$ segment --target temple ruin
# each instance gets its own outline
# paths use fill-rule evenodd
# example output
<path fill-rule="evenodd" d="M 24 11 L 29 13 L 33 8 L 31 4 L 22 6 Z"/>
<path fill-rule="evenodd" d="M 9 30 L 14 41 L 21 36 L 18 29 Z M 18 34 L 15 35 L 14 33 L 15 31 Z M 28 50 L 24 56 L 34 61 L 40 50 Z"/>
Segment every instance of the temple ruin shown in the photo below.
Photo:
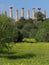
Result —
<path fill-rule="evenodd" d="M 12 18 L 13 18 L 13 7 L 11 6 L 10 5 L 9 10 L 10 12 L 9 17 Z M 35 8 L 32 8 L 32 20 L 37 19 L 35 15 Z M 16 10 L 16 14 L 15 12 L 16 18 L 15 16 L 15 21 L 18 21 L 19 19 L 19 15 L 18 17 L 19 12 L 17 8 Z M 30 11 L 31 10 L 27 9 L 27 15 L 26 13 L 27 18 L 25 19 L 30 19 Z M 21 8 L 21 17 L 25 18 L 24 17 L 24 8 Z M 43 15 L 44 15 L 43 19 L 46 19 L 46 10 L 44 10 Z M 41 8 L 37 8 L 37 12 L 41 12 Z M 8 12 L 4 11 L 4 15 L 7 15 L 7 13 Z"/>

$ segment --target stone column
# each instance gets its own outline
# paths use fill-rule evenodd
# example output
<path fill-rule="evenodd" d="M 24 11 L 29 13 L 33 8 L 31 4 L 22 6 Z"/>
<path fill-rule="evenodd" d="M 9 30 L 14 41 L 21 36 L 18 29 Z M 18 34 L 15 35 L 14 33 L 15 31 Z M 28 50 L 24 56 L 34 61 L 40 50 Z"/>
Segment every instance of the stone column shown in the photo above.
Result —
<path fill-rule="evenodd" d="M 25 18 L 24 17 L 24 8 L 22 8 L 21 11 L 21 17 Z"/>
<path fill-rule="evenodd" d="M 4 15 L 7 16 L 7 12 L 5 11 L 4 10 Z"/>
<path fill-rule="evenodd" d="M 18 8 L 16 11 L 16 21 L 18 21 Z"/>
<path fill-rule="evenodd" d="M 37 11 L 40 12 L 41 12 L 41 8 L 38 8 Z"/>
<path fill-rule="evenodd" d="M 28 8 L 27 13 L 27 19 L 30 19 L 30 10 Z"/>
<path fill-rule="evenodd" d="M 44 19 L 46 19 L 46 11 L 45 9 L 43 14 L 44 14 L 43 20 Z"/>
<path fill-rule="evenodd" d="M 32 8 L 32 18 L 34 21 L 35 17 L 35 8 Z"/>
<path fill-rule="evenodd" d="M 14 7 L 11 6 L 9 7 L 10 11 L 10 17 L 12 18 L 13 17 L 12 12 L 12 8 Z"/>

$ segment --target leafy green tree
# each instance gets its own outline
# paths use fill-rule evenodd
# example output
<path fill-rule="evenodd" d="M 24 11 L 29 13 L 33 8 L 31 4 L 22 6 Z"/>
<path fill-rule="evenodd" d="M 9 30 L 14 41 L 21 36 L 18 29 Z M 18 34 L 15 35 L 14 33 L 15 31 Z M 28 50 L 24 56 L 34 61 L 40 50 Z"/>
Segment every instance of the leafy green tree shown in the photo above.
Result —
<path fill-rule="evenodd" d="M 35 28 L 31 29 L 29 36 L 31 38 L 35 38 L 38 28 Z"/>
<path fill-rule="evenodd" d="M 41 26 L 40 26 L 38 31 L 36 35 L 37 42 L 38 41 L 47 41 L 48 43 L 49 39 L 49 19 L 45 20 Z"/>
<path fill-rule="evenodd" d="M 15 30 L 13 31 L 15 31 L 13 39 L 13 42 L 21 42 L 23 39 L 23 35 L 21 31 L 15 27 Z"/>
<path fill-rule="evenodd" d="M 22 29 L 24 26 L 26 22 L 24 18 L 20 18 L 20 20 L 15 23 L 18 29 Z"/>
<path fill-rule="evenodd" d="M 14 25 L 12 21 L 10 22 L 8 18 L 9 17 L 7 17 L 4 15 L 0 15 L 0 45 L 6 46 L 5 42 L 11 42 L 13 40 L 14 34 Z"/>
<path fill-rule="evenodd" d="M 27 38 L 28 38 L 31 30 L 34 26 L 34 24 L 32 23 L 26 23 L 22 30 L 23 36 Z"/>
<path fill-rule="evenodd" d="M 30 17 L 30 19 L 26 19 L 26 23 L 33 23 L 33 21 Z"/>

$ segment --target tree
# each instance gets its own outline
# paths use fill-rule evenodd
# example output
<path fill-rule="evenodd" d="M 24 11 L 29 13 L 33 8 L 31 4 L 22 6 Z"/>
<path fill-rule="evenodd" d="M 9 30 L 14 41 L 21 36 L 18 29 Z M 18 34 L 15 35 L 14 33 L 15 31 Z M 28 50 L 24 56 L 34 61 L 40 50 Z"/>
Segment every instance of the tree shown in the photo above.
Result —
<path fill-rule="evenodd" d="M 23 39 L 23 35 L 21 31 L 15 27 L 15 30 L 13 31 L 15 31 L 13 39 L 14 42 L 22 42 Z"/>
<path fill-rule="evenodd" d="M 48 43 L 49 39 L 49 19 L 45 20 L 41 26 L 40 26 L 38 31 L 36 35 L 37 42 L 38 41 L 47 41 Z"/>
<path fill-rule="evenodd" d="M 29 22 L 30 23 L 26 23 L 22 30 L 22 31 L 24 38 L 28 38 L 30 33 L 31 29 L 34 28 L 34 24 Z"/>
<path fill-rule="evenodd" d="M 20 20 L 15 23 L 18 29 L 22 29 L 24 26 L 26 22 L 24 18 L 20 18 Z"/>
<path fill-rule="evenodd" d="M 30 38 L 35 38 L 38 28 L 32 28 L 29 35 Z"/>
<path fill-rule="evenodd" d="M 14 33 L 14 25 L 12 21 L 9 21 L 8 17 L 4 15 L 0 15 L 0 45 L 5 46 L 6 46 L 6 42 L 10 42 L 13 41 Z"/>

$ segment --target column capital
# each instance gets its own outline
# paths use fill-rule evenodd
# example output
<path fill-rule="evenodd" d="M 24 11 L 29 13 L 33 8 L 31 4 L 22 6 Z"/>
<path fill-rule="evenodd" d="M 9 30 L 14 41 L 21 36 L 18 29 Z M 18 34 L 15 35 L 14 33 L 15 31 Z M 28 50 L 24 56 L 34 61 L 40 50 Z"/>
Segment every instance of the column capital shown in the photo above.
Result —
<path fill-rule="evenodd" d="M 19 9 L 16 9 L 16 13 L 18 10 Z"/>
<path fill-rule="evenodd" d="M 41 10 L 41 8 L 38 8 L 38 10 Z"/>
<path fill-rule="evenodd" d="M 35 10 L 35 8 L 32 8 L 32 10 Z"/>
<path fill-rule="evenodd" d="M 24 7 L 20 8 L 23 9 L 24 9 Z"/>
<path fill-rule="evenodd" d="M 39 13 L 41 10 L 41 8 L 36 9 L 38 10 Z"/>
<path fill-rule="evenodd" d="M 10 6 L 9 9 L 12 9 L 14 7 Z"/>

